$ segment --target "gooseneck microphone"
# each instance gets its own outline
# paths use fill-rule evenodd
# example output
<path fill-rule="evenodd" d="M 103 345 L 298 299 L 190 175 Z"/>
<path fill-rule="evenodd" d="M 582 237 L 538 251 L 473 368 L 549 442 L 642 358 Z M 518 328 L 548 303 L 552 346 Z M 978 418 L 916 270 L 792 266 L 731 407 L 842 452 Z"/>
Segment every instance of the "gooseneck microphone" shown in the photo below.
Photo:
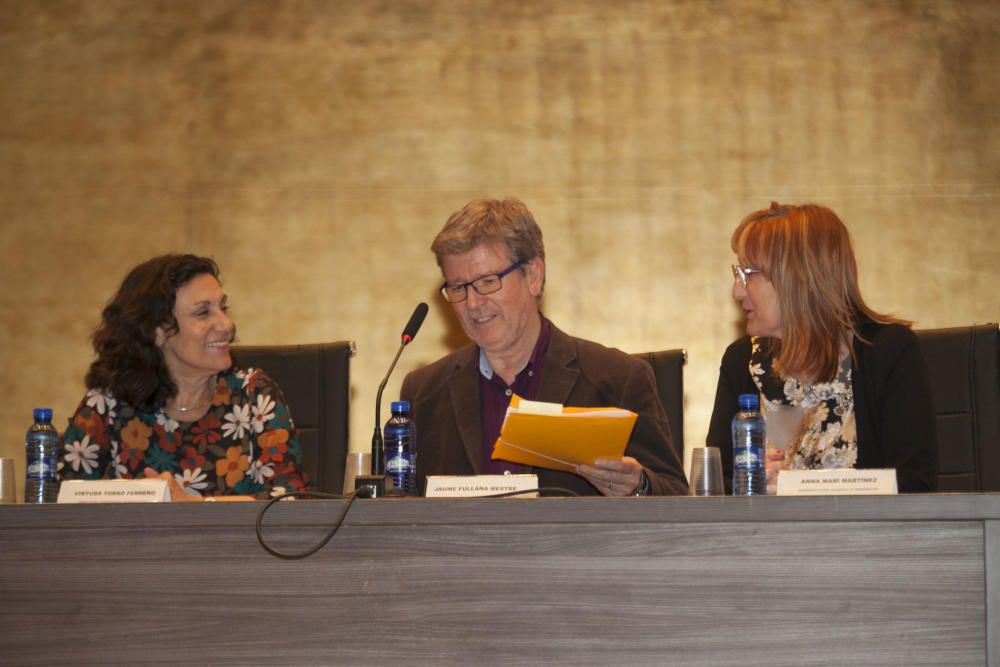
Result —
<path fill-rule="evenodd" d="M 380 427 L 380 408 L 384 389 L 391 374 L 404 348 L 414 339 L 422 324 L 428 312 L 429 308 L 426 303 L 422 302 L 417 306 L 403 330 L 401 337 L 401 343 L 389 368 L 378 389 L 375 407 L 375 423 L 371 449 L 371 469 L 372 477 L 378 476 L 384 478 L 384 446 L 382 433 Z M 380 496 L 384 493 L 383 489 L 374 489 L 375 495 Z M 367 479 L 364 485 L 369 485 Z"/>

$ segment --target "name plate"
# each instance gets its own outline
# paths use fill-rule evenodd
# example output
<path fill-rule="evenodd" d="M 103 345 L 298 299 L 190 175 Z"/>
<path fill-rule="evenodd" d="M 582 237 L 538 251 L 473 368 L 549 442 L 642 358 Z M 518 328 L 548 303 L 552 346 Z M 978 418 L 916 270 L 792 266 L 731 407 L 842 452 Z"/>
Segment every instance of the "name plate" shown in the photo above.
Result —
<path fill-rule="evenodd" d="M 898 493 L 896 473 L 895 469 L 814 469 L 810 470 L 780 470 L 777 480 L 777 496 L 838 495 L 894 495 Z"/>
<path fill-rule="evenodd" d="M 69 480 L 62 482 L 57 499 L 57 503 L 149 503 L 170 502 L 168 480 L 160 479 L 121 480 Z"/>
<path fill-rule="evenodd" d="M 428 476 L 425 497 L 449 498 L 464 497 L 479 497 L 519 491 L 534 491 L 534 493 L 525 493 L 512 497 L 537 498 L 538 479 L 536 474 L 499 475 L 445 476 Z"/>

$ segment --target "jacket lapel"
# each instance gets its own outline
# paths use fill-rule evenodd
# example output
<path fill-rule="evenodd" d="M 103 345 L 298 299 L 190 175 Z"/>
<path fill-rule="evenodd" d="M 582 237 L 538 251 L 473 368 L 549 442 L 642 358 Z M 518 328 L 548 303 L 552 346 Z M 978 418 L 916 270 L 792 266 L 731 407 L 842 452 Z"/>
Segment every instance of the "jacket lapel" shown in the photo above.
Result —
<path fill-rule="evenodd" d="M 458 427 L 463 446 L 472 470 L 478 473 L 482 469 L 483 445 L 482 441 L 478 362 L 478 348 L 473 345 L 457 359 L 454 370 L 447 382 L 454 422 Z M 543 373 L 538 400 L 565 404 L 578 380 L 580 372 L 575 366 L 576 352 L 571 338 L 553 325 L 543 367 Z"/>
<path fill-rule="evenodd" d="M 468 353 L 463 355 L 456 362 L 455 370 L 448 380 L 448 387 L 454 419 L 453 423 L 457 424 L 461 440 L 472 470 L 478 472 L 482 464 L 482 441 L 479 390 L 478 357 L 478 348 L 474 345 L 468 347 Z"/>
<path fill-rule="evenodd" d="M 552 324 L 548 349 L 546 353 L 542 373 L 542 377 L 538 400 L 546 402 L 565 404 L 569 397 L 579 377 L 580 371 L 575 365 L 576 353 L 571 338 Z"/>

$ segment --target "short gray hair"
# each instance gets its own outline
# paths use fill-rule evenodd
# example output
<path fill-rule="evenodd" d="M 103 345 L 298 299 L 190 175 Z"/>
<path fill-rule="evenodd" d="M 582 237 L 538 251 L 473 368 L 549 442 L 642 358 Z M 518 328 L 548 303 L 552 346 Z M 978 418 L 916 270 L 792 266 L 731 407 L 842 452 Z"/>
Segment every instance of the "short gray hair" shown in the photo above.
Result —
<path fill-rule="evenodd" d="M 431 245 L 431 249 L 435 254 L 438 265 L 442 266 L 443 258 L 448 255 L 462 254 L 485 242 L 499 242 L 506 245 L 512 262 L 527 262 L 537 257 L 543 260 L 545 256 L 542 232 L 534 218 L 523 202 L 515 198 L 500 199 L 482 198 L 471 201 L 460 210 L 452 214 Z"/>

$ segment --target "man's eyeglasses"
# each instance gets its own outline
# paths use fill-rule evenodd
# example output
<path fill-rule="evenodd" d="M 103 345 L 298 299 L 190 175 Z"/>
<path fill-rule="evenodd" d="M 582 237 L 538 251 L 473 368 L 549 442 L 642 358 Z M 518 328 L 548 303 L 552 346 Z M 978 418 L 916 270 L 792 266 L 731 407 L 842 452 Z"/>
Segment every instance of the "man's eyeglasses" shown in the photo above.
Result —
<path fill-rule="evenodd" d="M 451 303 L 463 302 L 467 297 L 467 291 L 470 286 L 480 295 L 486 295 L 494 293 L 500 290 L 502 286 L 502 278 L 522 267 L 523 262 L 518 261 L 499 273 L 480 277 L 470 282 L 454 285 L 450 285 L 446 282 L 441 286 L 440 291 L 444 298 Z"/>
<path fill-rule="evenodd" d="M 734 264 L 732 267 L 733 276 L 740 281 L 744 288 L 747 287 L 749 277 L 754 274 L 762 273 L 762 269 L 749 268 Z"/>

